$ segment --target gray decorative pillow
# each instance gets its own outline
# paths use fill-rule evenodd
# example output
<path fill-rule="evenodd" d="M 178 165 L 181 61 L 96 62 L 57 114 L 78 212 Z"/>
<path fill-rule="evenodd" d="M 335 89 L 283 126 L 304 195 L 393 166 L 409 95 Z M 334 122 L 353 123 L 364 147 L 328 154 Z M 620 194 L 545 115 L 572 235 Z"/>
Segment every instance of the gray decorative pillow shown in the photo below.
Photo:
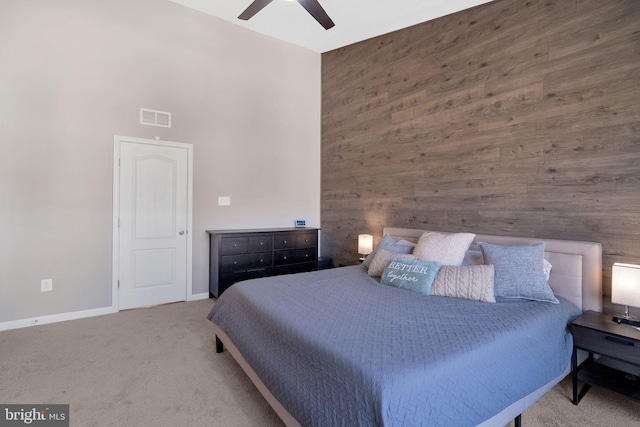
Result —
<path fill-rule="evenodd" d="M 413 252 L 416 257 L 421 260 L 436 261 L 443 265 L 449 265 L 460 266 L 464 259 L 465 255 L 476 234 L 468 233 L 460 233 L 446 234 L 434 232 L 425 232 L 420 238 Z"/>
<path fill-rule="evenodd" d="M 385 249 L 379 249 L 376 253 L 368 269 L 368 275 L 375 277 L 380 277 L 391 261 L 395 257 L 414 260 L 416 259 L 415 256 L 408 254 L 399 254 L 389 251 Z"/>
<path fill-rule="evenodd" d="M 545 279 L 544 270 L 544 242 L 527 245 L 518 245 L 514 246 L 500 245 L 478 242 L 483 254 L 485 264 L 493 264 L 495 269 L 494 286 L 494 291 L 496 298 L 525 299 L 555 303 L 559 303 Z"/>
<path fill-rule="evenodd" d="M 475 265 L 473 266 L 442 266 L 431 288 L 431 295 L 459 298 L 477 301 L 495 303 L 494 288 L 494 265 Z"/>
<path fill-rule="evenodd" d="M 474 245 L 472 244 L 471 249 L 467 250 L 463 261 L 461 265 L 464 266 L 483 265 L 484 261 L 483 256 L 481 251 L 473 249 Z M 552 264 L 545 259 L 543 259 L 545 280 L 548 282 L 552 268 Z"/>
<path fill-rule="evenodd" d="M 364 260 L 361 265 L 364 268 L 368 268 L 376 254 L 378 250 L 383 249 L 396 253 L 401 254 L 409 254 L 413 249 L 413 247 L 402 244 L 399 244 L 394 241 L 393 238 L 385 234 L 382 239 L 369 255 Z"/>
<path fill-rule="evenodd" d="M 398 257 L 394 257 L 384 271 L 382 275 L 380 283 L 387 285 L 409 290 L 427 295 L 429 295 L 434 280 L 440 268 L 440 264 L 433 261 L 424 261 L 407 259 Z"/>

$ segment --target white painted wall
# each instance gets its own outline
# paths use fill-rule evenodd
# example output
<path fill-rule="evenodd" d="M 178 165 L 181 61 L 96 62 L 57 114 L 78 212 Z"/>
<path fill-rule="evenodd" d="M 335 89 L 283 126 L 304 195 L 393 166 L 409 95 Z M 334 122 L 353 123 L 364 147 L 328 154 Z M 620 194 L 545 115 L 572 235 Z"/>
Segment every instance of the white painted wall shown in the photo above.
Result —
<path fill-rule="evenodd" d="M 0 322 L 111 307 L 111 240 L 113 135 L 124 135 L 194 144 L 194 181 L 193 294 L 208 292 L 208 229 L 276 227 L 292 226 L 294 219 L 304 218 L 311 227 L 320 225 L 320 57 L 317 53 L 260 35 L 227 22 L 164 0 L 1 0 L 0 5 L 0 271 Z M 172 129 L 139 125 L 139 107 L 172 112 Z M 53 278 L 53 292 L 40 293 L 40 279 Z M 218 207 L 217 196 L 231 196 L 231 207 Z"/>

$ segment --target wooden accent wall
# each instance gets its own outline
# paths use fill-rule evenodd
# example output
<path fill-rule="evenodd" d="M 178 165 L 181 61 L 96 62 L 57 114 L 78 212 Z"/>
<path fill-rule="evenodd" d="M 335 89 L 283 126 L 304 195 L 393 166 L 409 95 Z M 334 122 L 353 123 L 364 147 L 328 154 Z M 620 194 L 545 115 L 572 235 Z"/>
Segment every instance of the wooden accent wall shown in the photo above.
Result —
<path fill-rule="evenodd" d="M 640 262 L 640 0 L 500 0 L 330 52 L 322 54 L 322 253 L 333 258 L 335 265 L 357 262 L 357 234 L 368 231 L 378 243 L 384 226 L 597 241 L 603 243 L 605 295 L 609 293 L 612 262 Z"/>

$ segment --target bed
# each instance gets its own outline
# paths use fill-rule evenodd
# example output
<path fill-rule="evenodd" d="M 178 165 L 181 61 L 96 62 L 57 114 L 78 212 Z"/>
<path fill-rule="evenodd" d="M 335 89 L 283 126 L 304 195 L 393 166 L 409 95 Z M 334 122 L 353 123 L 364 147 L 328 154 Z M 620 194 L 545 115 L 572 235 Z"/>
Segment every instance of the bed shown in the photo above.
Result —
<path fill-rule="evenodd" d="M 482 264 L 483 245 L 512 246 L 544 244 L 544 257 L 552 267 L 547 281 L 558 303 L 518 299 L 500 300 L 494 303 L 444 296 L 426 295 L 385 285 L 358 266 L 341 267 L 322 271 L 250 280 L 233 285 L 217 301 L 208 317 L 213 323 L 218 352 L 226 347 L 287 426 L 371 425 L 400 426 L 427 425 L 504 425 L 517 417 L 570 372 L 572 341 L 566 325 L 584 310 L 602 311 L 601 248 L 599 243 L 484 235 L 475 235 L 464 255 L 464 265 Z M 426 230 L 386 227 L 382 234 L 396 242 L 417 243 Z"/>

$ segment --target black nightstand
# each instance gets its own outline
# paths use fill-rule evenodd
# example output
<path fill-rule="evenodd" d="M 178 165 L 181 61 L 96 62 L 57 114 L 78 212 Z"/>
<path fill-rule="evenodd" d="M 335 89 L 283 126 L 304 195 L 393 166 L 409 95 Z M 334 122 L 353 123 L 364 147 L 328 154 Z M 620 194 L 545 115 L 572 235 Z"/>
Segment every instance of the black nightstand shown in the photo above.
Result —
<path fill-rule="evenodd" d="M 640 402 L 640 377 L 635 376 L 599 363 L 594 359 L 594 353 L 630 364 L 640 366 L 640 331 L 631 326 L 614 322 L 611 315 L 591 311 L 587 311 L 572 322 L 571 327 L 574 342 L 572 358 L 573 401 L 576 406 L 592 385 L 603 387 L 630 397 Z M 577 361 L 577 348 L 589 352 L 589 358 L 578 366 Z M 578 379 L 585 383 L 582 390 L 578 391 Z"/>
<path fill-rule="evenodd" d="M 331 258 L 325 257 L 319 257 L 318 260 L 318 270 L 330 269 L 333 268 L 333 262 Z"/>

